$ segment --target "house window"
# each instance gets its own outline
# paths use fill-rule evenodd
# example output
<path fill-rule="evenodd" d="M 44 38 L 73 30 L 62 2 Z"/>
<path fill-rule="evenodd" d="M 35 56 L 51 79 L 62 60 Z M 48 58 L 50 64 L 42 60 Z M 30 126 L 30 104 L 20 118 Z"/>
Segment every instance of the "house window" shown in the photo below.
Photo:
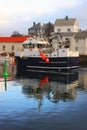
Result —
<path fill-rule="evenodd" d="M 59 32 L 61 32 L 61 29 L 59 28 L 56 30 Z"/>
<path fill-rule="evenodd" d="M 76 42 L 78 42 L 78 39 L 76 39 Z"/>
<path fill-rule="evenodd" d="M 65 38 L 65 43 L 70 43 L 70 41 L 71 43 L 70 38 Z"/>
<path fill-rule="evenodd" d="M 71 29 L 69 28 L 66 30 L 69 32 L 71 32 Z"/>
<path fill-rule="evenodd" d="M 65 38 L 66 41 L 70 41 L 70 38 Z"/>
<path fill-rule="evenodd" d="M 75 47 L 75 50 L 78 51 L 78 47 Z"/>
<path fill-rule="evenodd" d="M 3 50 L 7 49 L 5 48 L 7 47 L 3 46 Z"/>
<path fill-rule="evenodd" d="M 14 50 L 14 46 L 12 46 L 12 50 Z"/>

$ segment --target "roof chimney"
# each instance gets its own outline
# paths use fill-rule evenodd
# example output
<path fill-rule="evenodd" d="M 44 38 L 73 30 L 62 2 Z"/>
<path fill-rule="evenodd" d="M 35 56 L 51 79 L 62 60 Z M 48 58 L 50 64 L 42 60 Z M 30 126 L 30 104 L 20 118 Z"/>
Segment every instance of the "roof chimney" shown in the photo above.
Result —
<path fill-rule="evenodd" d="M 35 26 L 35 22 L 33 22 L 33 26 Z"/>
<path fill-rule="evenodd" d="M 66 15 L 65 20 L 68 20 L 68 16 L 67 17 Z"/>

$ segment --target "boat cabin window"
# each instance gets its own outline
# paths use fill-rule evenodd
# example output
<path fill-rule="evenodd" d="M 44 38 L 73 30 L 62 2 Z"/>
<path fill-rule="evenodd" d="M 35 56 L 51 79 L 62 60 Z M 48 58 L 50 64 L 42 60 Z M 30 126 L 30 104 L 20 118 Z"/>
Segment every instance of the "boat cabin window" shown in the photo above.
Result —
<path fill-rule="evenodd" d="M 25 48 L 27 48 L 27 44 L 23 44 L 23 48 L 27 49 Z"/>
<path fill-rule="evenodd" d="M 44 48 L 45 46 L 45 44 L 37 44 L 37 48 Z"/>
<path fill-rule="evenodd" d="M 47 43 L 46 46 L 46 48 L 52 47 L 52 45 Z"/>
<path fill-rule="evenodd" d="M 34 44 L 28 43 L 30 44 L 23 44 L 23 48 L 27 49 L 30 48 L 35 48 L 35 44 Z"/>
<path fill-rule="evenodd" d="M 32 43 L 28 44 L 28 48 L 35 48 L 35 44 L 30 44 Z"/>
<path fill-rule="evenodd" d="M 51 47 L 51 44 L 45 43 L 47 44 L 37 44 L 37 48 L 47 48 Z"/>

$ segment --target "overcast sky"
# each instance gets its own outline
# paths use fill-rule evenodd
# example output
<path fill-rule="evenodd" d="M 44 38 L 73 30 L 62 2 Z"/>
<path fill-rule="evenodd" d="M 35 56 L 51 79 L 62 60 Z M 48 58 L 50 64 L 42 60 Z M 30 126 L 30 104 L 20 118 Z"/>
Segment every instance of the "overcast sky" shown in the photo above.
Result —
<path fill-rule="evenodd" d="M 55 20 L 61 18 L 65 18 L 66 14 L 69 18 L 77 18 L 79 23 L 79 28 L 82 29 L 87 29 L 87 0 L 0 0 L 0 34 L 4 36 L 10 36 L 14 31 L 18 31 L 20 33 L 24 34 L 28 34 L 28 28 L 30 28 L 33 24 L 33 22 L 39 23 L 38 22 L 46 23 L 50 21 L 51 22 L 54 24 Z"/>

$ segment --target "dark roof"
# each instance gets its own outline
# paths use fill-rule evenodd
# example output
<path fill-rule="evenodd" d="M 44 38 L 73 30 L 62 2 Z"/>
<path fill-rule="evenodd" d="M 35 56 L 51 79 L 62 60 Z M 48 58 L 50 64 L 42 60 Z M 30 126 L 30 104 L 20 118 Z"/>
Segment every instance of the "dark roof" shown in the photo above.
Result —
<path fill-rule="evenodd" d="M 74 24 L 76 20 L 76 18 L 72 18 L 68 19 L 56 19 L 55 24 L 53 25 L 58 26 L 70 26 L 74 25 Z"/>
<path fill-rule="evenodd" d="M 36 29 L 41 27 L 41 23 L 38 23 L 34 25 L 31 27 L 27 29 L 29 30 Z"/>
<path fill-rule="evenodd" d="M 78 32 L 75 37 L 77 39 L 82 39 L 87 38 L 87 31 L 83 31 L 85 32 L 82 31 L 80 32 Z"/>

